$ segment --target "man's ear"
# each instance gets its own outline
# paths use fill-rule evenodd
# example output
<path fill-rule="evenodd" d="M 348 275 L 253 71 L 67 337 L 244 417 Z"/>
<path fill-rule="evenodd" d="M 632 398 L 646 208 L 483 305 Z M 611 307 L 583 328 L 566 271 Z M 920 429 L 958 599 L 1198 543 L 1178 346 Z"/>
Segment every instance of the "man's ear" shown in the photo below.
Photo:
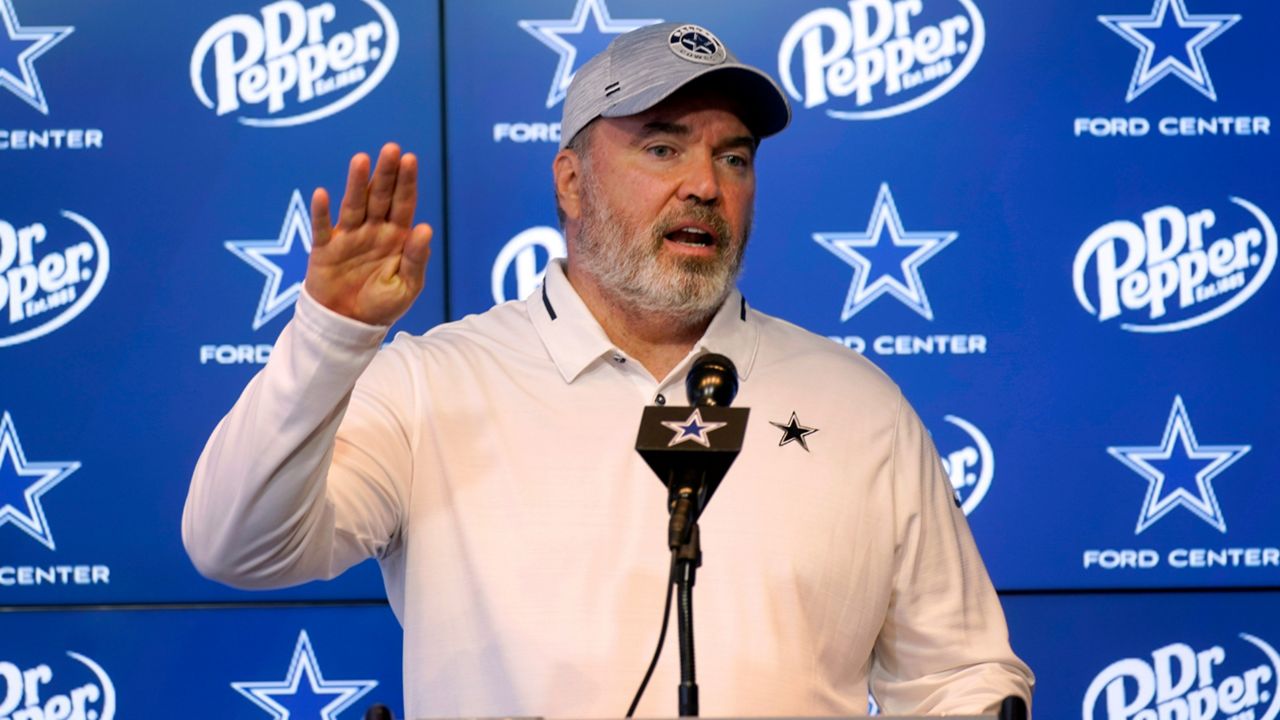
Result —
<path fill-rule="evenodd" d="M 558 205 L 568 220 L 580 220 L 581 213 L 582 157 L 574 149 L 563 149 L 558 152 L 553 161 L 553 175 Z"/>

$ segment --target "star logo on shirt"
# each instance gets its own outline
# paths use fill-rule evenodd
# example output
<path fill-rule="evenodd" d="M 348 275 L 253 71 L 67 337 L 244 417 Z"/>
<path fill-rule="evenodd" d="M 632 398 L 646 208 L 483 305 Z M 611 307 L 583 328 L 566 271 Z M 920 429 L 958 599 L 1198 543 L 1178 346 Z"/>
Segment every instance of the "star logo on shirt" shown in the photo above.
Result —
<path fill-rule="evenodd" d="M 295 189 L 278 238 L 271 240 L 234 240 L 223 243 L 228 250 L 266 276 L 266 280 L 253 323 L 253 329 L 258 330 L 281 313 L 293 306 L 301 292 L 312 244 L 310 217 L 300 192 Z"/>
<path fill-rule="evenodd" d="M 272 716 L 273 720 L 297 720 L 317 718 L 321 720 L 337 720 L 338 715 L 379 684 L 373 680 L 325 680 L 307 634 L 304 629 L 299 635 L 285 679 L 280 681 L 231 682 L 233 688 Z"/>
<path fill-rule="evenodd" d="M 818 431 L 819 429 L 802 425 L 798 420 L 797 413 L 793 411 L 787 424 L 770 421 L 771 425 L 782 430 L 783 434 L 779 442 L 780 447 L 796 441 L 806 452 L 809 452 L 806 437 Z"/>
<path fill-rule="evenodd" d="M 0 418 L 0 526 L 11 523 L 51 550 L 57 549 L 41 502 L 44 494 L 81 467 L 81 463 L 74 461 L 53 461 L 35 462 L 27 460 L 11 416 L 6 411 Z"/>
<path fill-rule="evenodd" d="M 1139 49 L 1139 56 L 1134 69 L 1125 102 L 1130 102 L 1171 73 L 1216 103 L 1216 94 L 1202 55 L 1203 48 L 1241 19 L 1239 14 L 1211 14 L 1189 15 L 1184 0 L 1155 0 L 1150 15 L 1100 15 L 1097 20 Z"/>
<path fill-rule="evenodd" d="M 578 0 L 571 19 L 563 20 L 520 20 L 517 25 L 554 51 L 559 55 L 559 61 L 546 101 L 546 107 L 550 109 L 563 100 L 575 73 L 580 65 L 579 58 L 584 62 L 605 49 L 615 36 L 642 27 L 661 22 L 661 19 L 639 19 L 617 20 L 610 16 L 605 0 Z"/>
<path fill-rule="evenodd" d="M 1180 396 L 1176 396 L 1159 446 L 1128 446 L 1108 447 L 1108 452 L 1146 480 L 1149 486 L 1135 531 L 1138 535 L 1177 506 L 1185 508 L 1221 532 L 1226 533 L 1226 523 L 1211 483 L 1212 479 L 1252 449 L 1247 445 L 1200 445 L 1197 441 L 1187 412 Z"/>
<path fill-rule="evenodd" d="M 700 408 L 696 408 L 686 421 L 663 421 L 662 425 L 675 432 L 675 434 L 668 444 L 668 448 L 686 442 L 692 442 L 710 448 L 710 441 L 708 434 L 727 425 L 727 422 L 718 422 L 704 421 L 701 416 Z"/>
<path fill-rule="evenodd" d="M 74 26 L 23 27 L 19 24 L 11 0 L 0 0 L 0 24 L 4 25 L 0 36 L 0 86 L 5 88 L 44 115 L 49 115 L 49 109 L 34 64 L 38 58 L 74 31 Z"/>
<path fill-rule="evenodd" d="M 861 233 L 843 232 L 813 233 L 812 239 L 854 268 L 853 276 L 840 319 L 846 321 L 884 294 L 892 295 L 927 319 L 932 321 L 933 315 L 919 272 L 920 266 L 956 239 L 958 233 L 949 231 L 906 232 L 887 183 L 881 185 L 866 231 Z"/>

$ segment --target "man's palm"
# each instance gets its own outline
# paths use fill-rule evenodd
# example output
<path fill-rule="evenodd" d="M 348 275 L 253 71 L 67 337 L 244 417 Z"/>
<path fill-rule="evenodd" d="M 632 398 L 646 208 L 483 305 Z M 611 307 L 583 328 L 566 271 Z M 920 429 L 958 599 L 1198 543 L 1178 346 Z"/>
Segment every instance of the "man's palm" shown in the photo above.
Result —
<path fill-rule="evenodd" d="M 375 325 L 390 325 L 407 311 L 423 288 L 425 268 L 430 254 L 431 227 L 426 224 L 412 225 L 417 196 L 417 159 L 412 153 L 401 156 L 400 147 L 391 142 L 382 148 L 371 179 L 369 173 L 370 158 L 361 152 L 352 158 L 337 225 L 331 225 L 328 193 L 322 188 L 315 189 L 311 204 L 313 242 L 305 284 L 307 292 L 322 305 L 346 317 Z"/>

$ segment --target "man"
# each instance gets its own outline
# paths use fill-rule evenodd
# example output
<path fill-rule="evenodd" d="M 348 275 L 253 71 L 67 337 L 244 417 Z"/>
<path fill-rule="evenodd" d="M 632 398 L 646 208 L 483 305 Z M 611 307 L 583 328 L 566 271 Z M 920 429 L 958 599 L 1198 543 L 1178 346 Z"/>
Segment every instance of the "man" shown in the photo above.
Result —
<path fill-rule="evenodd" d="M 856 353 L 750 309 L 733 285 L 750 229 L 758 140 L 782 129 L 790 118 L 786 100 L 765 73 L 738 63 L 704 28 L 666 24 L 628 32 L 580 70 L 565 100 L 562 147 L 552 169 L 569 252 L 531 296 L 378 349 L 387 329 L 421 290 L 431 230 L 412 223 L 417 161 L 391 144 L 383 148 L 370 181 L 368 157 L 353 158 L 337 225 L 331 228 L 325 191 L 313 195 L 314 242 L 303 298 L 266 366 L 214 433 L 195 471 L 184 517 L 184 543 L 199 570 L 241 587 L 269 587 L 331 577 L 370 555 L 380 559 L 391 605 L 404 627 L 406 710 L 409 716 L 620 716 L 641 678 L 658 628 L 667 570 L 665 489 L 631 447 L 643 405 L 683 402 L 683 379 L 696 356 L 717 351 L 735 362 L 742 384 L 737 403 L 753 410 L 742 453 L 700 521 L 706 563 L 699 575 L 696 619 L 703 715 L 862 715 L 869 688 L 887 712 L 977 713 L 1011 695 L 1030 696 L 1031 674 L 1009 649 L 1002 611 L 927 434 L 895 386 Z M 637 715 L 673 715 L 678 658 L 668 652 Z"/>

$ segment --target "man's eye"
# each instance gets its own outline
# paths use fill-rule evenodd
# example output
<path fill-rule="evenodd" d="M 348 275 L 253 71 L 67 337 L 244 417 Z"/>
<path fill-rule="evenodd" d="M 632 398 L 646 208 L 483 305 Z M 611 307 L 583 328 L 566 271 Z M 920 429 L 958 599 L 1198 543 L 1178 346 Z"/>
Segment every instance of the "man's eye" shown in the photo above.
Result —
<path fill-rule="evenodd" d="M 674 149 L 668 146 L 663 146 L 659 145 L 648 148 L 648 152 L 654 156 L 660 158 L 666 158 L 671 157 L 674 153 Z"/>
<path fill-rule="evenodd" d="M 749 167 L 751 163 L 749 158 L 742 155 L 731 154 L 725 156 L 726 162 L 733 167 L 738 168 L 745 168 Z"/>

